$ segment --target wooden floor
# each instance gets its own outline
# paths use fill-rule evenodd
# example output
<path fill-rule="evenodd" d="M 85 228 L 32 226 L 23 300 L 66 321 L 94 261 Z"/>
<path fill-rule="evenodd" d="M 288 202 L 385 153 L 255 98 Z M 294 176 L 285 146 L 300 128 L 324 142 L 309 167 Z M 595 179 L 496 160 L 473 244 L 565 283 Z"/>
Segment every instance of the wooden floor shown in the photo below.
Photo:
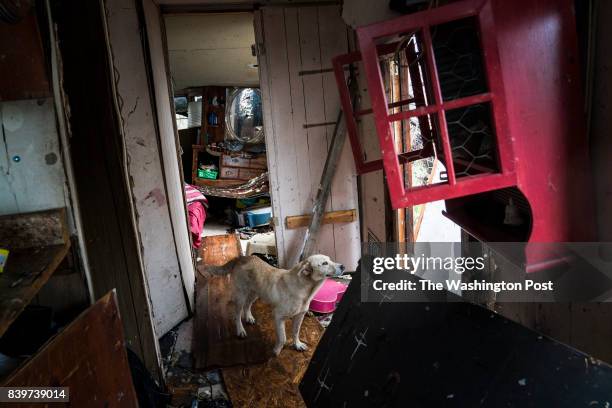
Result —
<path fill-rule="evenodd" d="M 302 326 L 301 339 L 309 345 L 309 351 L 299 352 L 290 347 L 291 339 L 278 357 L 273 357 L 272 350 L 275 340 L 275 330 L 270 306 L 258 301 L 253 305 L 253 313 L 257 321 L 256 325 L 245 325 L 248 335 L 246 339 L 237 339 L 232 319 L 234 307 L 230 297 L 231 277 L 209 276 L 200 265 L 196 283 L 196 311 L 194 319 L 193 351 L 196 369 L 200 370 L 223 366 L 223 378 L 230 398 L 235 407 L 304 407 L 298 385 L 310 361 L 314 350 L 322 335 L 323 329 L 314 317 L 307 316 Z M 201 254 L 203 265 L 222 265 L 240 254 L 238 238 L 233 235 L 204 237 Z M 288 336 L 291 332 L 289 320 L 286 329 Z"/>

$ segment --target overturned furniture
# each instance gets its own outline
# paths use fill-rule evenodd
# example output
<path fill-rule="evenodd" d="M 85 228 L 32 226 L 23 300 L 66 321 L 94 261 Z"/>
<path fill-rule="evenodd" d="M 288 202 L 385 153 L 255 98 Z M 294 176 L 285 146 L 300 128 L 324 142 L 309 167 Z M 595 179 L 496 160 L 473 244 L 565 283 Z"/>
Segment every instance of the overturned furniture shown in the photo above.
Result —
<path fill-rule="evenodd" d="M 392 206 L 396 209 L 446 199 L 446 215 L 478 240 L 493 242 L 547 242 L 590 241 L 595 240 L 586 131 L 582 110 L 576 29 L 572 3 L 568 1 L 508 2 L 497 0 L 465 0 L 356 29 L 361 51 L 335 57 L 334 66 L 357 170 L 362 174 L 384 168 Z M 361 145 L 357 119 L 373 113 L 382 159 L 366 161 Z M 352 107 L 345 76 L 345 65 L 354 65 L 367 84 L 372 109 Z M 445 168 L 441 181 L 417 186 L 409 177 L 413 163 L 427 160 L 440 162 Z M 404 92 L 401 99 L 390 101 L 380 63 L 392 59 L 399 69 Z M 525 265 L 528 272 L 543 269 L 561 259 L 560 255 L 527 247 Z M 516 215 L 511 223 L 504 217 L 507 209 Z"/>

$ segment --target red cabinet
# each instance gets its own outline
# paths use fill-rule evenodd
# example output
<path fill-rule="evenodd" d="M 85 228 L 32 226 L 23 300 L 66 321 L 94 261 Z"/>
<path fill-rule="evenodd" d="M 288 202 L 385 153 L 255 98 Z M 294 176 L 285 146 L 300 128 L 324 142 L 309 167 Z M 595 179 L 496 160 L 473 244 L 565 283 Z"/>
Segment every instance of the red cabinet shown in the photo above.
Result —
<path fill-rule="evenodd" d="M 477 238 L 484 241 L 562 242 L 595 240 L 591 187 L 573 3 L 568 0 L 466 0 L 357 28 L 360 52 L 335 57 L 334 66 L 357 170 L 362 173 L 384 168 L 392 206 L 396 209 L 444 199 L 448 216 Z M 444 166 L 446 177 L 436 183 L 415 187 L 406 181 L 404 165 L 430 156 Z M 389 102 L 380 61 L 390 58 L 409 68 L 403 79 L 411 92 L 402 100 Z M 366 162 L 359 142 L 357 119 L 371 112 L 374 116 L 382 160 Z M 358 63 L 363 68 L 356 74 L 365 76 L 372 110 L 361 110 L 352 104 L 345 76 L 345 66 Z M 394 137 L 394 127 L 400 121 L 419 137 L 419 142 L 400 151 Z M 525 219 L 521 226 L 504 223 L 505 210 L 509 204 Z M 532 266 L 550 257 L 539 254 L 526 262 Z"/>

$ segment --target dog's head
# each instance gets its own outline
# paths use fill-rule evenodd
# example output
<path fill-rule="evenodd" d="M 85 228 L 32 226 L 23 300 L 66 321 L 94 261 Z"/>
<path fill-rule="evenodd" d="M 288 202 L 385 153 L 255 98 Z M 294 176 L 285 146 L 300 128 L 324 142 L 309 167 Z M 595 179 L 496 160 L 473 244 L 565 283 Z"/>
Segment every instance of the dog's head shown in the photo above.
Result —
<path fill-rule="evenodd" d="M 298 274 L 307 276 L 316 281 L 322 280 L 328 277 L 334 277 L 342 275 L 344 273 L 345 269 L 344 265 L 332 261 L 327 255 L 317 254 L 308 257 L 308 258 L 298 264 Z"/>

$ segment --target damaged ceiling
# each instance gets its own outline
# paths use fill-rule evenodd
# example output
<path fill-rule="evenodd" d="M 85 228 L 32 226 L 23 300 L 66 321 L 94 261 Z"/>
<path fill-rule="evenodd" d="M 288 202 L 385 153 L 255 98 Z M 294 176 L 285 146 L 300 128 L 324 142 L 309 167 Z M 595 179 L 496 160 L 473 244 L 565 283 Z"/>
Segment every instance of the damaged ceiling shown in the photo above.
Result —
<path fill-rule="evenodd" d="M 165 19 L 170 67 L 174 87 L 177 91 L 185 88 L 211 85 L 228 86 L 258 86 L 259 80 L 256 57 L 252 55 L 252 47 L 255 43 L 253 20 L 253 13 L 238 13 L 176 14 L 165 15 Z"/>

